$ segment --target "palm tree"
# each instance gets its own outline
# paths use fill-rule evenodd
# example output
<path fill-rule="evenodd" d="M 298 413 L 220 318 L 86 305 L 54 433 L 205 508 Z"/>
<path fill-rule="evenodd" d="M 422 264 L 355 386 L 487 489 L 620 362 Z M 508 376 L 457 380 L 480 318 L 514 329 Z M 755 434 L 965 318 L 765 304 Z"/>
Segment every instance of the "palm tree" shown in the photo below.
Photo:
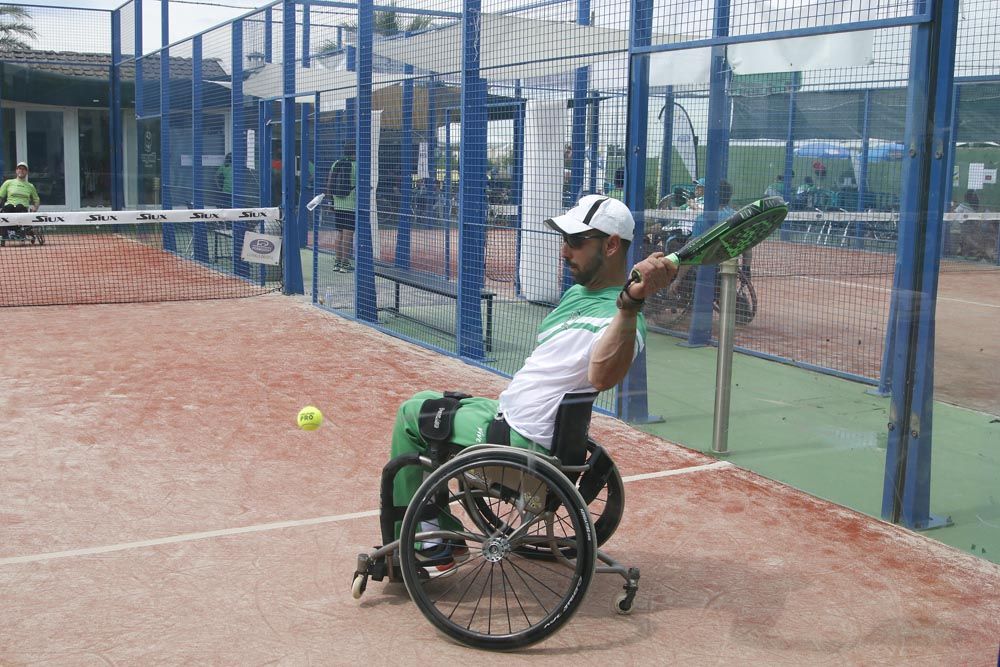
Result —
<path fill-rule="evenodd" d="M 0 5 L 0 50 L 25 49 L 30 49 L 31 45 L 26 40 L 34 40 L 37 36 L 31 22 L 31 14 L 22 6 Z"/>
<path fill-rule="evenodd" d="M 414 16 L 407 24 L 403 24 L 396 11 L 375 11 L 373 28 L 376 35 L 389 36 L 405 32 L 414 33 L 425 29 L 433 25 L 434 17 L 421 15 Z M 338 44 L 332 40 L 326 40 L 317 45 L 314 51 L 317 55 L 321 55 L 339 50 Z M 358 29 L 357 21 L 351 21 L 342 26 L 348 30 L 356 33 Z M 390 5 L 395 8 L 396 4 L 394 0 Z"/>

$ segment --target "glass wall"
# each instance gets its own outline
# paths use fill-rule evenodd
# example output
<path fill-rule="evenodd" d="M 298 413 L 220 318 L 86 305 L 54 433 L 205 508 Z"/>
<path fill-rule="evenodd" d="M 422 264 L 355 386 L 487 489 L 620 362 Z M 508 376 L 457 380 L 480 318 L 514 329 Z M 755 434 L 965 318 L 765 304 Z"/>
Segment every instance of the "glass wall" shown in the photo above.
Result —
<path fill-rule="evenodd" d="M 79 163 L 80 203 L 81 207 L 111 207 L 110 141 L 109 122 L 109 113 L 105 110 L 96 110 L 80 109 L 79 114 Z"/>
<path fill-rule="evenodd" d="M 63 135 L 63 111 L 38 111 L 30 110 L 25 112 L 27 144 L 27 156 L 24 156 L 30 167 L 29 179 L 37 189 L 42 205 L 66 205 L 65 166 Z"/>

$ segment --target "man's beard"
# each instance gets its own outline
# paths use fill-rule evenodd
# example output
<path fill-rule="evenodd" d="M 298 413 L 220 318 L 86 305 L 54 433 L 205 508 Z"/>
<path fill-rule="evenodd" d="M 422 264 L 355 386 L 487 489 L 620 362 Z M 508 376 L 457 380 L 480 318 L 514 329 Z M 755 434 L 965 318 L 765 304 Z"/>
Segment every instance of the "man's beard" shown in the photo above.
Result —
<path fill-rule="evenodd" d="M 604 265 L 605 258 L 602 252 L 595 255 L 587 265 L 576 269 L 567 261 L 569 267 L 575 283 L 586 287 L 592 284 Z"/>

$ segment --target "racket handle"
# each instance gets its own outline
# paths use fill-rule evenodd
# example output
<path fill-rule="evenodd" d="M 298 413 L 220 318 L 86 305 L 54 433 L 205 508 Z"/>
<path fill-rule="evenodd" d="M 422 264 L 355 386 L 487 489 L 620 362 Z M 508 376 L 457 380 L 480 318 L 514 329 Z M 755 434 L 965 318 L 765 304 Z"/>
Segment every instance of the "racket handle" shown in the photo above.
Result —
<path fill-rule="evenodd" d="M 679 258 L 676 253 L 671 253 L 665 256 L 666 260 L 673 264 L 675 268 L 679 266 L 680 262 Z M 631 282 L 639 283 L 643 280 L 641 274 L 637 270 L 633 268 L 630 273 Z"/>

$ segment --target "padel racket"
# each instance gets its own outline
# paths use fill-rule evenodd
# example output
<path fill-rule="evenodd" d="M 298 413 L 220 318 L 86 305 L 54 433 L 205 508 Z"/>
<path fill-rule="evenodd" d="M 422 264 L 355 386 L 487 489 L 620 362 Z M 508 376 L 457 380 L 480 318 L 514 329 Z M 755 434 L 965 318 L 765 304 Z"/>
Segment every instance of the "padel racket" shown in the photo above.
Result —
<path fill-rule="evenodd" d="M 746 206 L 700 235 L 690 240 L 674 253 L 667 255 L 666 259 L 676 265 L 713 265 L 737 257 L 766 239 L 782 224 L 788 212 L 788 205 L 779 195 L 764 198 Z M 632 282 L 641 282 L 641 274 L 633 268 L 631 275 Z"/>

